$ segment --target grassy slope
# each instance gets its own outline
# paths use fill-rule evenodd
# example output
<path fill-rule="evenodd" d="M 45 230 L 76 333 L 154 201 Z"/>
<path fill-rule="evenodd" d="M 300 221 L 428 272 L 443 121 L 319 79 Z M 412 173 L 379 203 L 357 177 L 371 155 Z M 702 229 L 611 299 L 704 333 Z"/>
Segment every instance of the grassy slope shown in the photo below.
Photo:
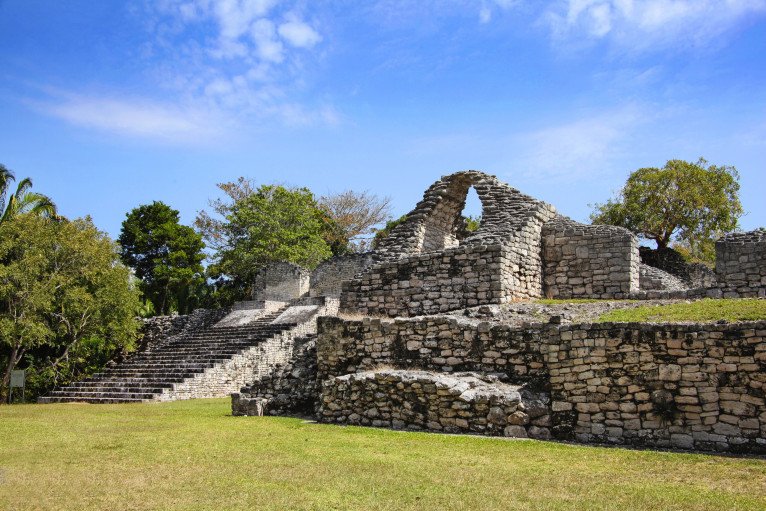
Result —
<path fill-rule="evenodd" d="M 730 322 L 766 320 L 766 300 L 750 299 L 706 299 L 687 303 L 678 303 L 660 306 L 650 306 L 628 309 L 614 310 L 599 317 L 599 322 L 655 322 L 696 321 L 703 322 L 725 320 Z"/>
<path fill-rule="evenodd" d="M 0 509 L 107 509 L 111 510 L 186 509 L 552 509 L 652 509 L 766 509 L 766 460 L 574 446 L 552 443 L 427 434 L 309 424 L 292 418 L 229 417 L 229 400 L 200 400 L 160 404 L 116 405 L 26 405 L 0 408 Z"/>

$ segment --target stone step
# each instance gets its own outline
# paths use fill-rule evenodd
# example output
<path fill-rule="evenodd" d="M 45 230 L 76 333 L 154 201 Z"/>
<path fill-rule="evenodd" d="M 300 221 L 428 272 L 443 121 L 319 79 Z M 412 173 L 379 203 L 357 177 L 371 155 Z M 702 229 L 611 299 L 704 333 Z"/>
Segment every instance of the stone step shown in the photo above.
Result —
<path fill-rule="evenodd" d="M 144 384 L 128 383 L 123 383 L 105 384 L 102 382 L 78 382 L 78 384 L 66 387 L 65 389 L 52 390 L 51 395 L 58 395 L 68 392 L 116 392 L 139 393 L 145 393 L 158 394 L 168 389 L 172 389 L 174 384 L 162 383 L 148 383 Z"/>
<path fill-rule="evenodd" d="M 40 403 L 67 402 L 113 403 L 139 402 L 157 399 L 164 392 L 216 366 L 227 362 L 246 351 L 295 327 L 296 323 L 271 323 L 288 308 L 286 307 L 261 317 L 251 324 L 231 327 L 210 328 L 170 338 L 160 342 L 153 350 L 137 354 L 118 365 L 108 367 L 86 379 L 66 387 L 54 390 L 50 395 L 39 399 Z"/>
<path fill-rule="evenodd" d="M 122 392 L 121 391 L 113 392 L 85 391 L 65 391 L 53 391 L 49 397 L 85 398 L 86 399 L 96 398 L 100 399 L 104 398 L 111 399 L 116 399 L 150 400 L 155 398 L 158 393 L 144 393 Z"/>
<path fill-rule="evenodd" d="M 146 401 L 142 399 L 124 398 L 86 398 L 62 396 L 51 397 L 48 396 L 44 397 L 38 398 L 38 403 L 60 403 L 81 402 L 90 403 L 107 404 L 130 403 L 140 403 Z"/>
<path fill-rule="evenodd" d="M 121 377 L 119 378 L 104 378 L 85 380 L 89 382 L 113 385 L 126 384 L 136 384 L 141 383 L 149 385 L 171 384 L 184 382 L 185 378 L 173 377 L 162 378 L 159 382 L 156 378 L 134 377 Z"/>
<path fill-rule="evenodd" d="M 196 375 L 201 373 L 204 371 L 151 371 L 147 370 L 143 371 L 133 371 L 127 370 L 125 371 L 106 374 L 105 376 L 113 379 L 120 378 L 145 378 L 149 379 L 153 378 L 157 381 L 166 381 L 170 378 L 179 378 L 183 379 L 192 378 Z"/>

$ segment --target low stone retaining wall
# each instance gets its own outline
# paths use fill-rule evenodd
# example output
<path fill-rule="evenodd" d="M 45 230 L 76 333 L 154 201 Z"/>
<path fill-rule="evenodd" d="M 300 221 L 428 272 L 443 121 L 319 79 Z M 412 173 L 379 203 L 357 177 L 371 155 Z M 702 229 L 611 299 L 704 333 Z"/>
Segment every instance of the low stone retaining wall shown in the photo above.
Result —
<path fill-rule="evenodd" d="M 591 442 L 766 454 L 766 322 L 731 324 L 614 324 L 542 325 L 521 329 L 484 322 L 471 322 L 442 317 L 408 319 L 347 321 L 323 317 L 319 323 L 318 371 L 323 393 L 323 410 L 328 408 L 338 394 L 331 388 L 341 383 L 340 376 L 373 370 L 380 365 L 389 365 L 394 368 L 438 372 L 475 371 L 481 374 L 500 373 L 510 383 L 531 382 L 551 392 L 551 432 L 555 438 Z M 369 375 L 358 381 L 369 381 Z"/>
<path fill-rule="evenodd" d="M 415 430 L 428 430 L 452 433 L 469 433 L 550 439 L 549 399 L 545 394 L 531 392 L 523 388 L 471 373 L 460 373 L 452 375 L 421 371 L 395 370 L 376 370 L 340 376 L 324 382 L 320 419 L 327 422 Z"/>
<path fill-rule="evenodd" d="M 544 365 L 543 340 L 536 329 L 518 329 L 506 325 L 464 320 L 449 316 L 430 316 L 425 318 L 388 320 L 384 319 L 367 319 L 352 321 L 326 317 L 319 320 L 318 371 L 320 380 L 383 366 L 420 369 L 438 372 L 468 371 L 482 373 L 502 373 L 508 380 L 520 383 L 548 379 Z"/>

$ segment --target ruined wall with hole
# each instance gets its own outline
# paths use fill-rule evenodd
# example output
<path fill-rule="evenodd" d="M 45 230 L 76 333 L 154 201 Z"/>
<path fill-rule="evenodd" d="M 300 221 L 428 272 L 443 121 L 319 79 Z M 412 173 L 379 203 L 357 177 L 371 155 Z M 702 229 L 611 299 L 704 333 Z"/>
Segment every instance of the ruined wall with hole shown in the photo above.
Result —
<path fill-rule="evenodd" d="M 553 221 L 546 223 L 543 228 L 543 266 L 545 290 L 545 296 L 552 298 L 577 298 L 624 299 L 639 290 L 639 262 L 638 241 L 635 235 L 625 229 L 613 226 L 580 224 L 565 217 L 559 217 Z"/>
<path fill-rule="evenodd" d="M 550 408 L 544 422 L 536 426 L 548 429 L 553 437 L 583 442 L 766 454 L 766 322 L 721 325 L 633 324 L 538 325 L 522 329 L 484 322 L 459 321 L 448 316 L 410 319 L 345 321 L 335 318 L 321 318 L 317 343 L 318 373 L 322 392 L 320 414 L 335 422 L 354 421 L 342 412 L 351 408 L 346 399 L 335 401 L 345 394 L 332 389 L 348 374 L 381 371 L 381 367 L 455 375 L 462 371 L 497 377 L 507 384 L 521 384 L 550 394 Z M 385 407 L 388 399 L 382 396 L 377 407 Z M 357 380 L 375 382 L 367 375 Z"/>
<path fill-rule="evenodd" d="M 491 176 L 475 171 L 466 171 L 443 177 L 426 191 L 422 200 L 379 246 L 377 254 L 382 260 L 342 287 L 341 306 L 344 310 L 363 313 L 407 316 L 435 313 L 465 306 L 496 303 L 542 296 L 543 278 L 541 248 L 542 225 L 556 216 L 554 207 L 523 194 Z M 474 187 L 482 204 L 482 222 L 477 230 L 461 240 L 463 223 L 461 215 L 469 187 Z"/>
<path fill-rule="evenodd" d="M 273 301 L 286 302 L 304 295 L 309 292 L 310 278 L 310 272 L 295 264 L 287 262 L 277 262 L 269 265 L 259 271 L 255 278 L 253 300 L 258 301 Z"/>
<path fill-rule="evenodd" d="M 727 234 L 721 241 L 716 243 L 716 271 L 721 289 L 724 297 L 766 297 L 766 229 L 762 228 L 748 232 Z"/>

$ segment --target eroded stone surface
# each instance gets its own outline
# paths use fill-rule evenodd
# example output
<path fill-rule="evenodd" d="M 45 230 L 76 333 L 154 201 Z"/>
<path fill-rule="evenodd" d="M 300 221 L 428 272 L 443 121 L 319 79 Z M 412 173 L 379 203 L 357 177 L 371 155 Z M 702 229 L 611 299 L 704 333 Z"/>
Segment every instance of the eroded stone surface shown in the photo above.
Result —
<path fill-rule="evenodd" d="M 319 418 L 328 422 L 414 430 L 428 430 L 452 433 L 472 433 L 518 437 L 549 438 L 548 395 L 542 392 L 533 392 L 519 385 L 510 385 L 490 376 L 470 373 L 443 374 L 425 371 L 388 369 L 362 372 L 340 376 L 323 383 L 323 401 Z"/>
<path fill-rule="evenodd" d="M 351 409 L 352 394 L 367 393 L 374 397 L 381 384 L 376 367 L 408 368 L 405 372 L 444 374 L 446 378 L 470 370 L 479 380 L 494 374 L 504 383 L 546 389 L 552 398 L 521 409 L 527 417 L 507 413 L 505 427 L 522 426 L 528 436 L 578 440 L 583 442 L 739 452 L 766 453 L 766 401 L 766 322 L 723 324 L 540 324 L 521 327 L 449 316 L 432 316 L 391 320 L 371 319 L 353 321 L 326 317 L 321 320 L 317 348 L 319 380 L 322 384 L 321 419 L 364 424 L 363 417 L 373 425 L 378 418 Z M 401 387 L 383 382 L 387 390 L 380 395 L 381 403 L 399 399 L 413 406 L 420 397 L 410 392 L 392 397 L 408 385 Z M 476 432 L 488 422 L 472 411 L 466 429 Z M 365 408 L 380 413 L 382 405 Z M 521 428 L 508 430 L 521 436 Z M 471 420 L 480 420 L 473 431 Z"/>

